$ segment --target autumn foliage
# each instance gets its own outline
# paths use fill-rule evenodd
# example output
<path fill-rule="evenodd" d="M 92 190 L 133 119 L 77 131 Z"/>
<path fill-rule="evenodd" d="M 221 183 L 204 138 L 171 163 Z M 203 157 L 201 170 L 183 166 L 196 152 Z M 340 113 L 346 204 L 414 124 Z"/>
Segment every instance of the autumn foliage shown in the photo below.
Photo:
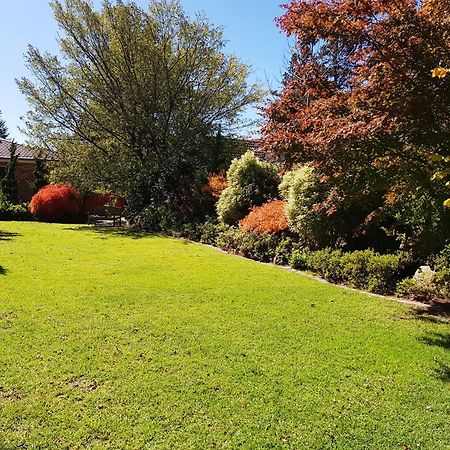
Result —
<path fill-rule="evenodd" d="M 272 200 L 261 206 L 253 207 L 250 213 L 243 219 L 239 223 L 240 228 L 244 231 L 252 231 L 259 234 L 274 233 L 284 231 L 288 229 L 288 223 L 285 211 L 285 202 L 282 200 Z"/>
<path fill-rule="evenodd" d="M 203 187 L 203 192 L 209 193 L 214 199 L 218 199 L 221 193 L 228 185 L 225 174 L 208 174 L 208 181 Z"/>
<path fill-rule="evenodd" d="M 444 61 L 450 61 L 450 22 L 448 18 L 450 0 L 291 0 L 284 6 L 285 14 L 277 21 L 282 30 L 296 41 L 295 52 L 280 95 L 265 110 L 266 121 L 263 130 L 265 150 L 276 154 L 289 163 L 317 163 L 323 173 L 332 177 L 346 192 L 360 193 L 368 189 L 389 190 L 393 182 L 414 183 L 418 180 L 429 180 L 429 157 L 437 148 L 450 153 L 450 84 L 442 77 L 443 71 L 435 72 L 435 79 L 430 74 Z"/>
<path fill-rule="evenodd" d="M 265 151 L 276 156 L 289 168 L 296 164 L 314 166 L 330 187 L 329 194 L 317 208 L 323 208 L 347 221 L 357 217 L 359 222 L 353 228 L 352 235 L 367 236 L 368 229 L 392 236 L 404 236 L 408 242 L 419 241 L 424 233 L 433 233 L 433 239 L 440 233 L 443 240 L 450 236 L 444 225 L 448 220 L 448 215 L 440 205 L 439 218 L 434 207 L 423 212 L 422 204 L 441 204 L 448 197 L 446 185 L 431 180 L 437 168 L 431 162 L 432 155 L 450 156 L 450 78 L 445 76 L 450 59 L 450 0 L 290 0 L 284 7 L 284 15 L 278 19 L 279 27 L 294 41 L 294 51 L 279 94 L 264 110 L 265 119 L 262 130 L 262 141 Z M 392 202 L 391 192 L 401 192 L 393 204 L 386 202 L 387 197 Z M 349 209 L 356 211 L 356 216 L 345 215 Z M 440 229 L 431 231 L 430 224 L 439 225 Z"/>
<path fill-rule="evenodd" d="M 81 197 L 78 191 L 68 184 L 49 184 L 40 189 L 33 197 L 30 203 L 29 208 L 30 213 L 38 220 L 48 222 L 67 222 L 79 220 L 82 209 L 81 206 Z"/>

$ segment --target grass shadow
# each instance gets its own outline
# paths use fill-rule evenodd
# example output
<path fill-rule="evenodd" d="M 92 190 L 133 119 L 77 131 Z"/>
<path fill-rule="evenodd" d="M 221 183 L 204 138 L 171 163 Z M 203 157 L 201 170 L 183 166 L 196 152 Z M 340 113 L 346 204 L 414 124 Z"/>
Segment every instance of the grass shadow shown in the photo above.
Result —
<path fill-rule="evenodd" d="M 141 239 L 159 237 L 163 235 L 157 233 L 153 233 L 141 231 L 135 231 L 123 228 L 118 227 L 106 226 L 94 226 L 84 225 L 86 226 L 72 227 L 68 227 L 64 229 L 67 230 L 81 232 L 93 232 L 100 235 L 104 236 L 104 238 L 111 237 L 128 237 L 132 239 Z"/>
<path fill-rule="evenodd" d="M 15 237 L 20 236 L 20 233 L 10 232 L 0 230 L 0 241 L 10 240 L 14 238 Z"/>
<path fill-rule="evenodd" d="M 424 343 L 431 346 L 435 346 L 443 348 L 447 350 L 450 350 L 450 333 L 442 333 L 434 332 L 436 333 L 431 333 L 425 336 L 420 338 L 419 340 Z"/>
<path fill-rule="evenodd" d="M 430 346 L 434 346 L 442 348 L 447 351 L 450 350 L 450 333 L 444 333 L 434 332 L 420 338 L 419 337 L 419 341 L 425 344 Z M 438 366 L 434 371 L 436 378 L 446 383 L 450 382 L 450 366 L 446 363 L 440 361 L 436 361 Z"/>
<path fill-rule="evenodd" d="M 0 275 L 6 275 L 7 271 L 6 269 L 1 266 L 0 267 Z"/>

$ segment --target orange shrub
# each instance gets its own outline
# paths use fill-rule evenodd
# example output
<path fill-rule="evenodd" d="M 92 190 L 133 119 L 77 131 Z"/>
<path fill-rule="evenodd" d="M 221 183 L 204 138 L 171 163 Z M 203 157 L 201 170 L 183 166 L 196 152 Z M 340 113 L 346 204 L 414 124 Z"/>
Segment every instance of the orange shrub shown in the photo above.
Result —
<path fill-rule="evenodd" d="M 228 184 L 225 175 L 221 174 L 208 174 L 208 183 L 204 185 L 202 191 L 211 194 L 214 199 L 218 199 L 222 191 L 226 188 Z"/>
<path fill-rule="evenodd" d="M 77 190 L 67 184 L 49 184 L 40 189 L 33 197 L 29 205 L 29 211 L 35 218 L 41 221 L 52 222 L 62 222 L 79 221 L 81 213 L 81 197 Z"/>
<path fill-rule="evenodd" d="M 244 231 L 252 231 L 260 234 L 281 232 L 288 229 L 288 222 L 285 213 L 285 202 L 282 200 L 272 200 L 260 206 L 253 207 L 249 214 L 239 222 L 239 227 Z"/>

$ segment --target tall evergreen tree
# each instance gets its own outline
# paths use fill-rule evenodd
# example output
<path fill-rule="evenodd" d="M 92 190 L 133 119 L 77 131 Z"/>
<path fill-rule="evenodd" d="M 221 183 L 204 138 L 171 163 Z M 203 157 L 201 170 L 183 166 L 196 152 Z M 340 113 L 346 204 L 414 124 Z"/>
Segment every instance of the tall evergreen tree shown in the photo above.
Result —
<path fill-rule="evenodd" d="M 36 168 L 33 173 L 34 177 L 33 192 L 36 193 L 43 187 L 49 184 L 48 176 L 49 174 L 46 160 L 42 156 L 41 154 L 38 154 L 35 159 Z"/>
<path fill-rule="evenodd" d="M 16 169 L 19 155 L 17 153 L 17 146 L 15 142 L 12 142 L 10 146 L 10 158 L 8 163 L 6 167 L 6 171 L 4 176 L 0 182 L 0 194 L 3 198 L 4 201 L 14 204 L 17 204 L 19 200 L 18 197 L 18 187 L 16 179 Z"/>
<path fill-rule="evenodd" d="M 1 110 L 0 113 L 0 139 L 6 139 L 9 133 L 5 122 L 1 117 Z"/>

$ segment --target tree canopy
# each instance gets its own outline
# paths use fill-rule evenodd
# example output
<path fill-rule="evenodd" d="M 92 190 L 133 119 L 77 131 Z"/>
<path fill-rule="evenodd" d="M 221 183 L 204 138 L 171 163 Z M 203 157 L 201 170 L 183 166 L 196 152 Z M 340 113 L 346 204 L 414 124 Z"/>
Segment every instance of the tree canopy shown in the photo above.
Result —
<path fill-rule="evenodd" d="M 276 154 L 288 164 L 311 163 L 324 175 L 324 181 L 331 179 L 339 189 L 333 189 L 327 202 L 335 205 L 327 212 L 331 214 L 344 203 L 358 200 L 370 221 L 399 200 L 410 199 L 424 190 L 434 198 L 447 198 L 445 185 L 430 181 L 435 168 L 429 159 L 436 151 L 445 157 L 450 151 L 450 80 L 437 73 L 432 77 L 433 70 L 450 60 L 450 41 L 449 0 L 291 0 L 284 6 L 285 12 L 278 22 L 284 32 L 295 39 L 295 51 L 280 95 L 264 109 L 263 139 L 266 150 Z"/>
<path fill-rule="evenodd" d="M 79 0 L 53 1 L 54 16 L 61 31 L 59 56 L 44 54 L 30 45 L 26 58 L 33 77 L 18 82 L 30 105 L 27 122 L 28 132 L 34 144 L 57 154 L 59 177 L 72 182 L 82 189 L 102 188 L 126 197 L 131 207 L 138 210 L 152 203 L 181 205 L 192 191 L 191 183 L 197 171 L 206 167 L 218 132 L 228 133 L 238 124 L 242 110 L 260 98 L 260 88 L 247 82 L 250 68 L 235 57 L 224 52 L 225 42 L 221 30 L 213 26 L 201 15 L 189 19 L 176 0 L 153 0 L 145 11 L 134 3 L 104 2 L 101 11 L 96 11 L 89 1 Z"/>

